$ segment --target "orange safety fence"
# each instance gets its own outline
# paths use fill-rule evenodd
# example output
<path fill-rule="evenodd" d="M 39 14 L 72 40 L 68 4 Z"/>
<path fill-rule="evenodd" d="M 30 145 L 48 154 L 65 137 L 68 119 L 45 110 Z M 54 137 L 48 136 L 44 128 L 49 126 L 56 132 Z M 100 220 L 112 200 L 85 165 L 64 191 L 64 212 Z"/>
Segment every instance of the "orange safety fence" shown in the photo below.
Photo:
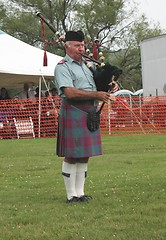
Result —
<path fill-rule="evenodd" d="M 123 135 L 155 133 L 159 133 L 163 134 L 166 133 L 166 96 L 158 97 L 141 97 L 134 96 L 130 97 L 116 97 L 116 101 L 105 104 L 101 114 L 101 131 L 102 135 Z M 0 101 L 0 139 L 29 138 L 56 137 L 57 132 L 58 114 L 61 101 L 60 97 L 42 97 L 40 101 L 37 99 L 31 100 L 33 99 L 17 100 L 19 99 L 3 100 Z"/>
<path fill-rule="evenodd" d="M 101 128 L 103 134 L 116 135 L 126 135 L 137 134 L 144 133 L 142 134 L 153 133 L 159 133 L 163 134 L 166 133 L 166 96 L 154 97 L 150 97 L 132 96 L 130 97 L 116 97 L 116 101 L 110 103 L 110 104 L 106 105 L 101 117 Z"/>

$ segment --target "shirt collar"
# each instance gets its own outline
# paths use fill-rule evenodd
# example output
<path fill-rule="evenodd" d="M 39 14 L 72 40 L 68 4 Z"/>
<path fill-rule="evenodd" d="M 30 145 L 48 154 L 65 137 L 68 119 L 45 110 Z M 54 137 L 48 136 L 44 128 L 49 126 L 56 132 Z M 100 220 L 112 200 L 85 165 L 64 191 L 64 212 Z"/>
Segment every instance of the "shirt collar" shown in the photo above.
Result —
<path fill-rule="evenodd" d="M 78 64 L 81 65 L 82 65 L 83 61 L 81 64 L 76 61 L 68 55 L 66 54 L 65 58 L 69 63 L 73 63 L 73 62 Z"/>

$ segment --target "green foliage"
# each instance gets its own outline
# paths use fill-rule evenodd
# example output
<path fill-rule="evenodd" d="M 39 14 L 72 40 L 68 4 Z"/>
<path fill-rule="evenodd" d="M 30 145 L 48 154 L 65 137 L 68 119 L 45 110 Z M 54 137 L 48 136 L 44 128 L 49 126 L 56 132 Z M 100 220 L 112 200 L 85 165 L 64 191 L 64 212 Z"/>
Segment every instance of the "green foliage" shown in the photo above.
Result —
<path fill-rule="evenodd" d="M 81 22 L 83 21 L 88 31 L 87 34 L 91 34 L 90 35 L 92 41 L 96 38 L 102 39 L 100 38 L 102 38 L 99 34 L 100 32 L 105 39 L 104 35 L 106 34 L 105 31 L 109 31 L 110 30 L 112 26 L 117 24 L 118 13 L 123 7 L 123 1 L 117 1 L 109 0 L 111 1 L 105 0 L 92 0 L 90 1 L 89 1 L 85 4 L 81 4 L 77 7 L 79 8 L 78 13 L 78 18 L 79 16 Z"/>
<path fill-rule="evenodd" d="M 2 30 L 34 46 L 42 48 L 44 46 L 43 42 L 45 37 L 47 44 L 46 50 L 59 55 L 64 55 L 64 52 L 60 44 L 55 44 L 57 37 L 46 24 L 44 28 L 44 36 L 39 18 L 36 16 L 36 12 L 40 12 L 53 27 L 63 36 L 67 30 L 75 30 L 82 29 L 85 33 L 87 43 L 92 42 L 97 38 L 101 44 L 100 49 L 104 54 L 106 60 L 119 67 L 123 70 L 123 74 L 120 79 L 122 86 L 131 90 L 135 89 L 136 90 L 142 87 L 141 74 L 140 43 L 143 39 L 159 35 L 164 32 L 156 25 L 151 27 L 144 16 L 137 17 L 136 14 L 137 5 L 133 5 L 130 10 L 128 6 L 134 1 L 126 0 L 86 0 L 82 1 L 74 0 L 56 0 L 52 1 L 48 0 L 10 0 L 1 4 L 0 17 L 1 15 L 0 25 Z M 93 48 L 93 44 L 87 44 L 87 48 Z"/>
<path fill-rule="evenodd" d="M 70 240 L 90 239 L 99 240 L 103 239 L 108 240 L 141 240 L 162 240 L 166 239 L 166 209 L 165 200 L 166 196 L 165 187 L 165 162 L 166 148 L 165 143 L 166 139 L 165 135 L 142 135 L 144 136 L 103 137 L 103 155 L 90 159 L 86 184 L 86 193 L 93 195 L 93 200 L 88 203 L 66 205 L 65 200 L 66 196 L 64 188 L 63 178 L 61 175 L 61 167 L 62 159 L 55 156 L 55 139 L 2 140 L 1 141 L 0 169 L 1 185 L 0 200 L 0 228 L 1 234 L 0 239 L 5 240 L 52 240 L 56 239 L 61 240 Z"/>

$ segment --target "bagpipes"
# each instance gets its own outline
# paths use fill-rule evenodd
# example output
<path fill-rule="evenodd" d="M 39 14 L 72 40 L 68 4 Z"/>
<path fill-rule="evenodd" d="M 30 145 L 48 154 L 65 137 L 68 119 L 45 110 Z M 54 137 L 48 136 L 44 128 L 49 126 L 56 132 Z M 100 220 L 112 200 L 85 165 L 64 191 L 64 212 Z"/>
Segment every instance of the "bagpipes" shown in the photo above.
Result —
<path fill-rule="evenodd" d="M 104 63 L 104 57 L 102 53 L 103 52 L 100 52 L 98 53 L 100 62 L 92 57 L 93 56 L 92 52 L 91 54 L 88 48 L 86 51 L 86 52 L 88 55 L 83 54 L 83 57 L 88 60 L 94 62 L 95 66 L 95 69 L 91 67 L 91 65 L 86 60 L 86 64 L 93 73 L 94 80 L 96 85 L 97 91 L 103 91 L 107 92 L 109 91 L 113 92 L 117 91 L 119 87 L 118 86 L 117 81 L 121 74 L 122 74 L 122 70 L 117 67 L 112 65 L 109 63 Z M 95 45 L 94 47 L 96 47 Z"/>
<path fill-rule="evenodd" d="M 112 65 L 109 63 L 104 63 L 104 58 L 101 52 L 99 52 L 99 46 L 101 45 L 97 39 L 93 43 L 93 54 L 91 54 L 89 49 L 85 50 L 87 54 L 83 54 L 83 59 L 88 68 L 92 71 L 94 80 L 96 85 L 97 91 L 103 91 L 107 92 L 111 90 L 113 92 L 117 91 L 118 90 L 118 86 L 117 81 L 121 74 L 122 74 L 122 70 L 117 67 Z M 56 42 L 60 43 L 64 50 L 64 46 L 65 38 L 59 34 L 59 33 L 43 16 L 40 12 L 36 12 L 36 17 L 37 15 L 40 19 L 42 24 L 44 22 L 57 37 L 58 41 Z M 46 63 L 46 50 L 44 55 L 45 61 Z M 90 62 L 93 62 L 95 66 L 91 66 Z M 97 60 L 98 56 L 100 57 L 101 62 Z"/>
<path fill-rule="evenodd" d="M 108 63 L 104 64 L 104 58 L 101 52 L 99 53 L 98 49 L 99 45 L 100 45 L 98 40 L 95 40 L 93 44 L 94 49 L 93 47 L 94 57 L 87 48 L 86 52 L 90 55 L 89 56 L 85 54 L 82 55 L 84 61 L 88 68 L 92 71 L 94 80 L 96 85 L 97 91 L 103 91 L 113 93 L 117 91 L 118 90 L 118 86 L 117 81 L 119 77 L 122 73 L 122 70 L 117 67 L 112 65 Z M 88 112 L 87 115 L 87 127 L 89 131 L 94 132 L 99 128 L 100 124 L 100 117 L 101 111 L 104 106 L 105 102 L 104 101 L 96 113 L 96 111 Z M 64 37 L 60 36 L 59 32 L 38 12 L 36 14 L 40 19 L 42 24 L 44 22 L 53 32 L 58 38 L 58 42 L 60 42 L 61 46 L 65 46 L 64 45 L 65 40 Z M 100 57 L 101 62 L 97 60 L 98 54 Z M 95 66 L 93 67 L 89 62 L 93 62 Z"/>

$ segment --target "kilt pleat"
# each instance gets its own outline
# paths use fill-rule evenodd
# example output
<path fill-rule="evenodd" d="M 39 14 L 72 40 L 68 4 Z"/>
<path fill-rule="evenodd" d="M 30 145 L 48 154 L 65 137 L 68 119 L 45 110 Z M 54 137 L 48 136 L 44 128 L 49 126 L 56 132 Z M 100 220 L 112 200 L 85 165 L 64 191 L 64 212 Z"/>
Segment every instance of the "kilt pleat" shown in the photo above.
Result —
<path fill-rule="evenodd" d="M 77 107 L 79 106 L 76 107 L 67 103 L 67 101 L 63 101 L 60 109 L 58 123 L 57 147 L 57 155 L 61 157 L 76 158 L 92 157 L 93 156 L 102 154 L 100 129 L 94 132 L 90 132 L 87 127 L 86 120 L 87 116 L 87 112 L 88 112 L 93 110 L 97 108 L 91 105 L 84 105 Z"/>

